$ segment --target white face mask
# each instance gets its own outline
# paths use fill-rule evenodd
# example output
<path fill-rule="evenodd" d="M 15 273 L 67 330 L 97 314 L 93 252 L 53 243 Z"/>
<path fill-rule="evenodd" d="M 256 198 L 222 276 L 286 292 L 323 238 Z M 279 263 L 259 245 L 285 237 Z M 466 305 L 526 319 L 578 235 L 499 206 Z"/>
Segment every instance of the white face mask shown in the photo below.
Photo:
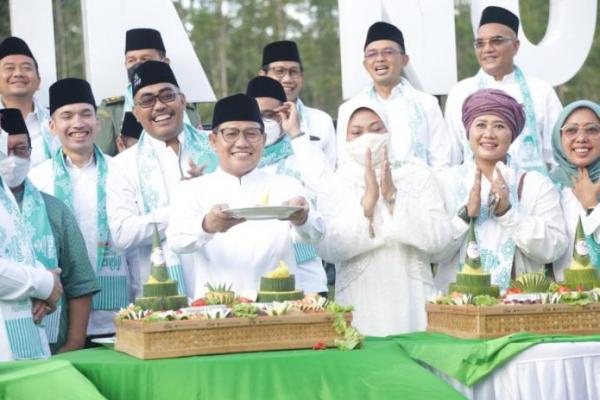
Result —
<path fill-rule="evenodd" d="M 347 151 L 354 160 L 361 165 L 365 165 L 365 156 L 367 148 L 371 150 L 371 154 L 372 166 L 379 166 L 383 160 L 383 147 L 387 145 L 389 141 L 389 133 L 364 133 L 356 139 L 346 143 Z"/>
<path fill-rule="evenodd" d="M 18 157 L 13 154 L 1 161 L 0 162 L 0 175 L 4 181 L 5 181 L 9 188 L 14 188 L 19 186 L 25 179 L 30 169 L 30 160 Z"/>
<path fill-rule="evenodd" d="M 264 128 L 266 136 L 266 141 L 265 146 L 269 146 L 278 140 L 281 136 L 282 132 L 279 123 L 275 120 L 267 119 L 262 120 L 264 124 Z"/>
<path fill-rule="evenodd" d="M 0 131 L 0 161 L 5 159 L 8 155 L 8 134 L 2 131 Z"/>

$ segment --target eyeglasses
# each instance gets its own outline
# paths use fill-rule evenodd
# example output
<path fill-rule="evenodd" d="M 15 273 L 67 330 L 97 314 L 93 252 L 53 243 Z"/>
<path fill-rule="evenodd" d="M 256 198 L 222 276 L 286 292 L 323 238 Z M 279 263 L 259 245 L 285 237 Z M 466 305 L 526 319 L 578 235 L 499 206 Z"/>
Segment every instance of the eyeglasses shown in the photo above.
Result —
<path fill-rule="evenodd" d="M 20 145 L 17 145 L 13 147 L 9 147 L 8 150 L 8 155 L 13 154 L 18 157 L 22 158 L 26 158 L 30 156 L 31 146 L 24 144 Z"/>
<path fill-rule="evenodd" d="M 393 48 L 385 48 L 381 50 L 374 50 L 376 49 L 369 50 L 364 54 L 365 59 L 374 59 L 378 57 L 380 55 L 384 58 L 388 59 L 392 57 L 396 54 L 403 54 L 402 50 Z"/>
<path fill-rule="evenodd" d="M 164 104 L 173 102 L 177 97 L 180 93 L 176 91 L 169 89 L 163 89 L 157 95 L 151 94 L 145 94 L 140 97 L 140 99 L 135 103 L 142 108 L 149 108 L 153 107 L 156 103 L 157 99 Z"/>
<path fill-rule="evenodd" d="M 473 43 L 474 48 L 476 49 L 480 49 L 484 48 L 489 42 L 489 45 L 493 47 L 497 47 L 502 45 L 507 42 L 516 40 L 515 38 L 503 36 L 495 36 L 488 39 L 476 39 Z"/>
<path fill-rule="evenodd" d="M 247 128 L 242 131 L 237 128 L 224 128 L 218 131 L 222 134 L 224 140 L 228 143 L 232 144 L 236 142 L 239 138 L 242 133 L 246 141 L 252 144 L 258 143 L 262 138 L 263 133 L 262 129 L 258 128 Z"/>
<path fill-rule="evenodd" d="M 284 77 L 288 74 L 293 79 L 297 78 L 302 74 L 302 70 L 296 67 L 287 68 L 285 67 L 270 67 L 269 66 L 268 71 L 273 73 L 274 76 L 280 79 Z"/>
<path fill-rule="evenodd" d="M 578 124 L 572 123 L 574 124 L 566 124 L 560 129 L 563 134 L 564 135 L 569 138 L 573 138 L 577 136 L 581 129 L 584 133 L 587 137 L 596 137 L 600 135 L 600 124 L 594 123 L 588 123 L 582 126 Z"/>
<path fill-rule="evenodd" d="M 279 122 L 281 119 L 280 114 L 272 110 L 263 110 L 265 111 L 261 112 L 261 116 L 263 120 L 274 120 Z"/>

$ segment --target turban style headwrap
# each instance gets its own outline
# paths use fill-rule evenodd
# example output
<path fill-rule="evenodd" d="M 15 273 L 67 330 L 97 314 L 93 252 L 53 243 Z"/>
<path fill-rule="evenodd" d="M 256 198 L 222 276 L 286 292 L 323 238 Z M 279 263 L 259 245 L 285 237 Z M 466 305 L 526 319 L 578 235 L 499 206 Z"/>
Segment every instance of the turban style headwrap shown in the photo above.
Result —
<path fill-rule="evenodd" d="M 580 100 L 571 103 L 566 106 L 559 115 L 552 132 L 552 145 L 554 158 L 558 165 L 551 173 L 551 177 L 554 182 L 568 187 L 572 187 L 572 177 L 578 177 L 578 171 L 576 166 L 568 160 L 562 145 L 561 138 L 561 128 L 572 113 L 578 109 L 582 108 L 586 108 L 590 110 L 600 119 L 600 105 L 594 102 L 587 100 Z M 600 157 L 591 163 L 587 168 L 590 178 L 593 182 L 597 182 L 600 177 Z"/>
<path fill-rule="evenodd" d="M 505 121 L 512 133 L 512 141 L 514 141 L 524 128 L 525 122 L 525 114 L 522 106 L 512 97 L 505 92 L 497 89 L 481 89 L 466 98 L 463 104 L 462 111 L 462 121 L 466 131 L 467 137 L 469 136 L 469 130 L 473 122 L 478 116 L 485 115 L 494 115 L 499 117 Z"/>

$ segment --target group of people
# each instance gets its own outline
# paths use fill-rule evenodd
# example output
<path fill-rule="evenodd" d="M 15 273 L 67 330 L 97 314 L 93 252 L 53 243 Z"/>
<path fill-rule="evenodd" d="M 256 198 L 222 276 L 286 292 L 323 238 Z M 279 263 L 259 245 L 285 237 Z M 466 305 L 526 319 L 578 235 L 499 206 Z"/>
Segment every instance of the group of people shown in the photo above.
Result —
<path fill-rule="evenodd" d="M 91 339 L 114 335 L 113 313 L 139 296 L 150 273 L 153 232 L 158 230 L 170 276 L 178 282 L 178 291 L 190 298 L 203 297 L 208 283 L 228 283 L 239 294 L 251 297 L 258 288 L 260 277 L 284 260 L 296 277 L 296 286 L 307 293 L 328 295 L 323 261 L 336 264 L 335 300 L 355 307 L 353 324 L 364 334 L 380 336 L 425 329 L 425 303 L 436 291 L 446 291 L 465 259 L 469 226 L 475 226 L 483 268 L 492 275 L 492 282 L 505 290 L 514 275 L 537 270 L 560 278 L 570 262 L 576 226 L 581 223 L 588 245 L 576 250 L 589 252 L 596 266 L 600 266 L 600 105 L 586 99 L 562 107 L 553 89 L 542 81 L 525 75 L 513 62 L 519 47 L 519 19 L 510 11 L 494 6 L 484 9 L 473 46 L 481 68 L 475 76 L 460 82 L 449 92 L 444 115 L 435 97 L 414 88 L 401 74 L 409 59 L 402 32 L 394 25 L 379 21 L 369 28 L 364 45 L 364 66 L 372 80 L 366 89 L 339 106 L 336 129 L 329 115 L 304 104 L 300 97 L 305 72 L 296 43 L 281 40 L 264 46 L 262 63 L 245 91 L 219 100 L 214 107 L 211 131 L 203 130 L 173 72 L 159 31 L 143 28 L 128 30 L 125 42 L 125 65 L 130 83 L 122 96 L 103 100 L 98 108 L 90 85 L 83 79 L 65 78 L 50 85 L 48 110 L 34 98 L 40 82 L 37 61 L 24 41 L 12 36 L 0 43 L 0 179 L 0 360 L 41 358 L 91 345 Z M 227 209 L 258 205 L 284 205 L 298 207 L 288 218 L 252 221 L 237 217 Z"/>

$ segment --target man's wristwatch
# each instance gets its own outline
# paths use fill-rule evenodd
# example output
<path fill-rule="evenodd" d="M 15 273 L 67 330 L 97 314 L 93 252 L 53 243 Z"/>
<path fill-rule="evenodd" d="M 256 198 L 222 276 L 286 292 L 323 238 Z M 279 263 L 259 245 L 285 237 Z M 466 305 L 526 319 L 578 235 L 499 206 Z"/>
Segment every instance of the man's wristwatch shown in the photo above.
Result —
<path fill-rule="evenodd" d="M 469 224 L 471 222 L 471 218 L 468 214 L 468 209 L 467 205 L 465 205 L 459 209 L 457 213 L 457 216 L 462 219 L 465 223 Z"/>
<path fill-rule="evenodd" d="M 586 215 L 588 216 L 592 214 L 592 213 L 595 209 L 595 207 L 590 207 L 586 209 Z"/>

